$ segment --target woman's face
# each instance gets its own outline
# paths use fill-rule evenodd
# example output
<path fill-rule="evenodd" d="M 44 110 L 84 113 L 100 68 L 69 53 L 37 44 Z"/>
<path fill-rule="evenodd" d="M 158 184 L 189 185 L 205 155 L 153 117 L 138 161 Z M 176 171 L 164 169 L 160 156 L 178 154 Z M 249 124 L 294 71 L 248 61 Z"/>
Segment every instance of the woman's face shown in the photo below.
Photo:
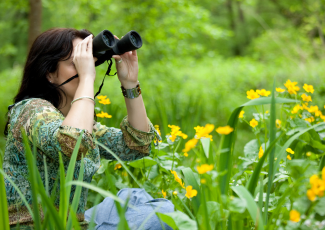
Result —
<path fill-rule="evenodd" d="M 53 73 L 49 73 L 47 77 L 48 80 L 54 84 L 59 85 L 77 74 L 77 71 L 73 63 L 74 51 L 77 44 L 83 40 L 81 38 L 77 38 L 73 40 L 73 50 L 71 55 L 69 59 L 63 61 L 59 61 L 57 70 Z M 67 97 L 68 101 L 69 101 L 73 100 L 74 96 L 79 84 L 79 78 L 76 78 L 71 81 L 67 83 L 60 87 L 65 93 Z"/>

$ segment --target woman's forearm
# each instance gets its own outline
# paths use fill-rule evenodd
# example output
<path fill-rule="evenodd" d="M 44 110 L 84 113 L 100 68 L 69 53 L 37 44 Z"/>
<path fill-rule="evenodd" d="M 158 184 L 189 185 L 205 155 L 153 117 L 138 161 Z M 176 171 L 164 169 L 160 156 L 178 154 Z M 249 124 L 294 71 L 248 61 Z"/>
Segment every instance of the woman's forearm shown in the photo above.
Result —
<path fill-rule="evenodd" d="M 94 103 L 91 99 L 83 98 L 85 99 L 78 100 L 73 103 L 67 115 L 62 124 L 63 125 L 71 126 L 77 128 L 81 129 L 85 129 L 89 132 L 92 133 L 93 128 L 94 108 Z M 94 92 L 94 82 L 93 78 L 83 78 L 85 79 L 80 79 L 80 81 L 77 90 L 75 94 L 74 99 L 85 96 L 88 96 L 93 98 Z"/>
<path fill-rule="evenodd" d="M 128 116 L 128 120 L 131 125 L 135 128 L 142 131 L 147 132 L 149 132 L 149 126 L 146 112 L 143 100 L 142 95 L 139 95 L 139 97 L 133 99 L 125 98 L 125 100 Z"/>

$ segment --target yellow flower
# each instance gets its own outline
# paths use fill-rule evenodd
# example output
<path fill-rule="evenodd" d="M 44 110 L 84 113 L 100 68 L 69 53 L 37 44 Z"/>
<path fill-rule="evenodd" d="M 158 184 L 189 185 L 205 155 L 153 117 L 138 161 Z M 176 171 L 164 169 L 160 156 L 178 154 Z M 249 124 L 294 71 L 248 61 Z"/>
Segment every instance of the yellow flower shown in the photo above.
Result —
<path fill-rule="evenodd" d="M 203 178 L 200 180 L 201 184 L 206 184 L 206 179 Z"/>
<path fill-rule="evenodd" d="M 250 122 L 250 126 L 254 128 L 258 125 L 258 121 L 257 121 L 253 118 Z"/>
<path fill-rule="evenodd" d="M 175 196 L 177 196 L 178 192 L 177 191 L 173 191 L 172 195 L 173 194 Z"/>
<path fill-rule="evenodd" d="M 259 159 L 263 156 L 264 152 L 263 148 L 261 147 L 263 146 L 260 146 L 259 153 L 258 152 Z"/>
<path fill-rule="evenodd" d="M 169 139 L 173 142 L 174 142 L 178 135 L 179 136 L 183 138 L 183 139 L 187 139 L 188 136 L 180 131 L 180 127 L 178 126 L 172 125 L 168 125 L 168 127 L 172 129 Z"/>
<path fill-rule="evenodd" d="M 197 166 L 197 169 L 199 174 L 203 174 L 207 172 L 212 170 L 213 169 L 213 165 L 204 164 L 200 166 Z"/>
<path fill-rule="evenodd" d="M 286 80 L 288 81 L 284 84 L 288 90 L 289 93 L 292 94 L 298 94 L 295 92 L 300 90 L 300 89 L 297 85 L 296 87 L 297 82 L 291 82 L 290 80 Z"/>
<path fill-rule="evenodd" d="M 108 113 L 101 111 L 101 113 L 95 115 L 98 117 L 103 118 L 110 118 L 113 116 L 108 114 Z"/>
<path fill-rule="evenodd" d="M 223 127 L 219 127 L 216 129 L 216 133 L 217 132 L 220 134 L 228 135 L 229 133 L 233 132 L 234 129 L 228 125 Z"/>
<path fill-rule="evenodd" d="M 159 128 L 159 125 L 154 125 L 154 127 L 157 131 L 160 136 L 161 136 L 161 132 Z M 157 137 L 155 137 L 154 141 L 156 144 L 157 140 Z M 163 141 L 159 141 L 157 142 L 161 142 Z"/>
<path fill-rule="evenodd" d="M 306 92 L 308 92 L 313 93 L 314 91 L 314 89 L 312 85 L 310 85 L 304 84 L 303 88 L 304 88 Z"/>
<path fill-rule="evenodd" d="M 324 195 L 325 187 L 325 182 L 317 177 L 318 178 L 314 180 L 312 184 L 312 188 L 311 189 L 315 195 L 317 195 L 321 197 Z"/>
<path fill-rule="evenodd" d="M 285 89 L 280 88 L 276 88 L 276 91 L 281 93 L 285 91 Z"/>
<path fill-rule="evenodd" d="M 303 101 L 310 102 L 312 101 L 311 96 L 307 96 L 306 94 L 302 94 L 301 96 Z"/>
<path fill-rule="evenodd" d="M 316 196 L 310 188 L 308 191 L 307 189 L 307 196 L 310 201 L 315 201 L 316 200 Z"/>
<path fill-rule="evenodd" d="M 300 213 L 299 212 L 295 210 L 291 210 L 290 213 L 290 220 L 294 222 L 299 222 L 300 220 Z"/>
<path fill-rule="evenodd" d="M 100 100 L 105 100 L 107 97 L 108 96 L 100 95 L 96 97 Z"/>
<path fill-rule="evenodd" d="M 317 111 L 315 111 L 315 115 L 316 117 L 321 116 L 323 116 L 322 112 L 319 110 Z"/>
<path fill-rule="evenodd" d="M 176 172 L 177 171 L 170 170 L 171 172 L 174 176 L 176 181 L 180 184 L 182 188 L 185 188 L 184 184 L 180 178 L 178 176 Z"/>
<path fill-rule="evenodd" d="M 279 128 L 277 129 L 281 128 L 281 120 L 277 119 L 276 120 L 276 128 Z"/>
<path fill-rule="evenodd" d="M 194 138 L 190 140 L 185 143 L 185 147 L 182 151 L 182 152 L 186 152 L 184 154 L 188 152 L 195 147 L 198 141 L 199 140 Z"/>
<path fill-rule="evenodd" d="M 291 112 L 293 114 L 297 113 L 298 112 L 300 111 L 298 110 L 303 110 L 303 107 L 299 105 L 296 105 Z"/>
<path fill-rule="evenodd" d="M 318 175 L 315 174 L 311 176 L 310 179 L 310 184 L 312 185 L 318 182 L 316 181 L 319 179 Z"/>
<path fill-rule="evenodd" d="M 167 193 L 163 190 L 162 191 L 163 197 L 166 198 Z"/>
<path fill-rule="evenodd" d="M 294 152 L 291 148 L 287 148 L 286 151 L 291 154 L 294 154 Z"/>
<path fill-rule="evenodd" d="M 186 157 L 188 157 L 188 153 L 185 152 L 184 155 Z"/>
<path fill-rule="evenodd" d="M 108 105 L 106 104 L 111 104 L 110 99 L 108 98 L 106 99 L 102 99 L 98 102 L 101 104 Z"/>
<path fill-rule="evenodd" d="M 292 159 L 290 155 L 287 155 L 287 159 L 290 160 Z"/>
<path fill-rule="evenodd" d="M 269 91 L 267 91 L 264 89 L 260 90 L 256 90 L 256 94 L 257 92 L 259 95 L 267 97 L 267 96 L 271 94 L 271 92 Z"/>
<path fill-rule="evenodd" d="M 260 97 L 259 94 L 252 89 L 251 90 L 246 92 L 247 94 L 247 98 L 252 100 L 253 99 L 259 98 Z"/>
<path fill-rule="evenodd" d="M 311 156 L 311 152 L 307 152 L 306 155 L 306 156 L 310 157 Z"/>
<path fill-rule="evenodd" d="M 201 127 L 201 126 L 194 127 L 194 128 L 196 131 L 195 137 L 198 139 L 203 138 L 201 137 L 210 138 L 211 142 L 212 140 L 213 142 L 212 135 L 209 135 L 213 130 L 215 126 L 212 124 L 206 124 L 205 127 Z"/>
<path fill-rule="evenodd" d="M 118 169 L 122 168 L 122 165 L 119 163 L 115 165 L 114 170 L 118 170 Z"/>
<path fill-rule="evenodd" d="M 197 195 L 197 190 L 193 189 L 193 187 L 191 186 L 187 186 L 186 188 L 186 192 L 185 196 L 188 198 L 191 198 Z"/>
<path fill-rule="evenodd" d="M 314 117 L 309 117 L 311 118 L 306 118 L 304 119 L 310 123 L 313 123 L 311 122 L 315 121 Z"/>
<path fill-rule="evenodd" d="M 317 105 L 315 106 L 310 106 L 310 109 L 309 107 L 308 112 L 313 113 L 319 110 L 318 106 Z"/>
<path fill-rule="evenodd" d="M 239 118 L 243 118 L 243 116 L 245 112 L 242 110 L 239 115 Z"/>

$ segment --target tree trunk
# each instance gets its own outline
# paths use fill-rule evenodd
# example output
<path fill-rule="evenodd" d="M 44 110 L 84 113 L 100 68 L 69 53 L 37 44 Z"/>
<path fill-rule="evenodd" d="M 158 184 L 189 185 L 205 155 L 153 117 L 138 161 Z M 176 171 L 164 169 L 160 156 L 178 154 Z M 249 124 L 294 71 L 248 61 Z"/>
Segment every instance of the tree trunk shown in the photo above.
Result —
<path fill-rule="evenodd" d="M 30 7 L 29 18 L 29 23 L 28 42 L 28 49 L 29 51 L 33 43 L 36 38 L 41 32 L 41 28 L 42 10 L 42 0 L 29 0 Z"/>
<path fill-rule="evenodd" d="M 234 39 L 233 50 L 233 54 L 237 56 L 240 55 L 240 51 L 238 45 L 237 37 L 237 33 L 235 21 L 233 10 L 233 4 L 232 0 L 227 0 L 226 5 L 228 11 L 230 27 L 234 34 Z"/>

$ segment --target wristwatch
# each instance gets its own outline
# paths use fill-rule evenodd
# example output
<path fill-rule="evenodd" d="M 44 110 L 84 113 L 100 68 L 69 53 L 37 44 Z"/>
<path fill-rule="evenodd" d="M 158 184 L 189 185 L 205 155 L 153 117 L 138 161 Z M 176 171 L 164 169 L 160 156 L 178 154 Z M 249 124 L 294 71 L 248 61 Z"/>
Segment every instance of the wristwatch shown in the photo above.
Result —
<path fill-rule="evenodd" d="M 140 83 L 138 83 L 135 88 L 129 89 L 125 89 L 122 85 L 121 87 L 123 96 L 127 98 L 132 99 L 137 98 L 141 93 Z"/>

